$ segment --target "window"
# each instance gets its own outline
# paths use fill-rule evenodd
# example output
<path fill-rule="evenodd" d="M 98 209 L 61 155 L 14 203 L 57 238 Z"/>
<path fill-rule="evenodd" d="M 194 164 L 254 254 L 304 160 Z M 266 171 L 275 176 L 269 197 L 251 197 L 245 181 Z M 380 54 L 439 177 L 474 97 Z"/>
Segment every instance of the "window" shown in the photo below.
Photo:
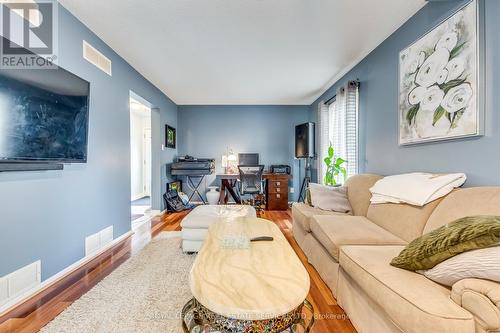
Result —
<path fill-rule="evenodd" d="M 350 82 L 338 90 L 336 96 L 330 104 L 320 103 L 318 113 L 318 141 L 319 145 L 318 150 L 319 154 L 318 183 L 324 183 L 324 176 L 326 172 L 326 166 L 323 160 L 327 155 L 329 145 L 332 144 L 335 151 L 335 157 L 341 157 L 347 161 L 345 165 L 347 172 L 347 178 L 358 173 L 358 82 Z M 339 176 L 337 180 L 339 183 L 343 183 L 343 177 Z"/>

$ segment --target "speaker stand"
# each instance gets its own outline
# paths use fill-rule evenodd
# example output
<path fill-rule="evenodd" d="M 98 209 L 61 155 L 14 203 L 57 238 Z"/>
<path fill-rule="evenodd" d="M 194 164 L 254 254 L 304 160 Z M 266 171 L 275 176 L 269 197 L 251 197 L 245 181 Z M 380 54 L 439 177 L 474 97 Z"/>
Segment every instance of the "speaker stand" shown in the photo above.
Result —
<path fill-rule="evenodd" d="M 300 192 L 297 203 L 298 202 L 305 202 L 306 196 L 306 191 L 311 181 L 311 165 L 310 158 L 305 158 L 305 173 Z"/>

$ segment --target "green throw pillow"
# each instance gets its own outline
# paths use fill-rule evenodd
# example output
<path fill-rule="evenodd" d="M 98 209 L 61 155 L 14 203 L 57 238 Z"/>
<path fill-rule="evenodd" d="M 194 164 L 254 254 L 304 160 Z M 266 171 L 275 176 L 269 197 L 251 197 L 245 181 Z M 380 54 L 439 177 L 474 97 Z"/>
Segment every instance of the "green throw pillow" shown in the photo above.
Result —
<path fill-rule="evenodd" d="M 412 241 L 400 254 L 391 261 L 391 265 L 400 268 L 413 271 L 430 269 L 443 261 L 466 251 L 484 248 L 500 244 L 500 216 L 472 216 L 459 219 L 453 222 L 439 228 Z"/>

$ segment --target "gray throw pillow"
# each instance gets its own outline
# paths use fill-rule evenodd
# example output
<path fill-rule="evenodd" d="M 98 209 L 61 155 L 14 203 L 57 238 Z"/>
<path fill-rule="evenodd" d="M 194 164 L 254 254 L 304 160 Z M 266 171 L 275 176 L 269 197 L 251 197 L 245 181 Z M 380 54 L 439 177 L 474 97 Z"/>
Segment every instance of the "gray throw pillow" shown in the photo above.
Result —
<path fill-rule="evenodd" d="M 309 188 L 311 196 L 311 202 L 314 207 L 324 210 L 333 211 L 343 213 L 348 213 L 352 211 L 352 208 L 348 200 L 347 193 L 347 188 L 344 186 L 334 187 L 311 183 Z"/>

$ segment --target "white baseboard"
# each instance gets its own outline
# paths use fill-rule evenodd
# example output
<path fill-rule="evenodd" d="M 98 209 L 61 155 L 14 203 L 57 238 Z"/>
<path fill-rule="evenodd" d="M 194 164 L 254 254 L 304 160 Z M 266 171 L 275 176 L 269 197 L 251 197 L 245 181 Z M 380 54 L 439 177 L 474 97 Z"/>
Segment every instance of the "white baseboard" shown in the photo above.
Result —
<path fill-rule="evenodd" d="M 146 192 L 142 192 L 144 193 L 141 193 L 134 195 L 131 197 L 131 201 L 133 201 L 144 198 L 145 197 L 150 197 L 151 199 L 151 194 Z"/>
<path fill-rule="evenodd" d="M 21 304 L 30 298 L 41 292 L 60 280 L 73 272 L 80 267 L 84 265 L 130 236 L 134 234 L 130 231 L 115 239 L 102 248 L 95 252 L 90 255 L 83 258 L 59 272 L 44 281 L 40 284 L 6 303 L 0 307 L 0 317 L 7 313 L 12 309 Z"/>
<path fill-rule="evenodd" d="M 148 215 L 152 218 L 155 217 L 159 216 L 163 214 L 163 212 L 159 210 L 150 210 Z"/>
<path fill-rule="evenodd" d="M 144 193 L 139 193 L 141 194 L 137 194 L 131 197 L 131 201 L 134 201 L 142 198 L 146 196 L 146 194 Z"/>
<path fill-rule="evenodd" d="M 167 210 L 162 211 L 158 210 L 152 210 L 150 209 L 146 211 L 144 215 L 132 221 L 132 229 L 134 229 L 142 225 L 147 222 L 149 222 L 154 218 L 162 215 L 167 212 L 165 211 Z"/>

